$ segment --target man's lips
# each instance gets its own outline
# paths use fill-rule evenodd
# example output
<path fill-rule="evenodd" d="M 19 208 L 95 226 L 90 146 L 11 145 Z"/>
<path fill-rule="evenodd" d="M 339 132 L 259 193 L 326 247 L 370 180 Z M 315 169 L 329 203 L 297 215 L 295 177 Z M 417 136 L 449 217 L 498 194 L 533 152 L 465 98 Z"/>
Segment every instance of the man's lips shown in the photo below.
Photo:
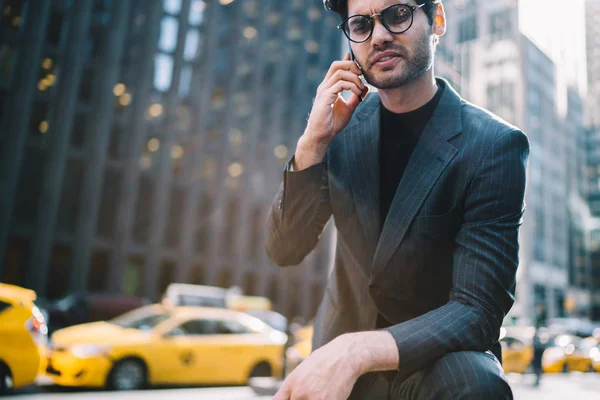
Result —
<path fill-rule="evenodd" d="M 395 58 L 401 57 L 403 56 L 399 53 L 391 51 L 386 51 L 376 55 L 373 59 L 371 63 L 372 64 L 374 65 L 378 63 L 382 63 L 391 60 Z"/>

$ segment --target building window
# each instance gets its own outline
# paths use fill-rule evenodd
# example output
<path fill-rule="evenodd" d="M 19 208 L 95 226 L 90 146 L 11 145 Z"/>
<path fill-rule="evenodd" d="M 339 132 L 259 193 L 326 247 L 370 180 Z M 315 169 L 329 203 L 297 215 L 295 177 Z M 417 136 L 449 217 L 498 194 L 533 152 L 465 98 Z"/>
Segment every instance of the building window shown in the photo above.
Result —
<path fill-rule="evenodd" d="M 122 177 L 122 171 L 109 168 L 107 168 L 104 175 L 103 189 L 99 211 L 97 226 L 97 234 L 102 237 L 110 239 L 114 239 L 116 218 L 117 216 L 120 199 L 120 193 Z"/>
<path fill-rule="evenodd" d="M 144 258 L 140 256 L 130 256 L 127 261 L 127 263 L 123 272 L 123 281 L 122 285 L 123 291 L 126 294 L 137 296 L 141 295 L 142 291 L 143 282 Z"/>
<path fill-rule="evenodd" d="M 171 86 L 173 71 L 173 58 L 166 54 L 160 53 L 155 56 L 154 60 L 155 64 L 155 68 L 154 85 L 156 89 L 162 92 L 165 92 L 169 90 Z"/>
<path fill-rule="evenodd" d="M 88 278 L 88 290 L 91 292 L 102 292 L 108 289 L 107 285 L 108 281 L 110 260 L 110 254 L 106 251 L 97 250 L 92 254 L 90 264 L 90 272 Z"/>
<path fill-rule="evenodd" d="M 174 261 L 163 260 L 161 264 L 158 285 L 158 292 L 161 296 L 166 290 L 168 286 L 172 283 L 174 279 L 177 266 Z"/>
<path fill-rule="evenodd" d="M 140 179 L 136 203 L 133 236 L 134 240 L 139 243 L 144 244 L 149 240 L 150 230 L 154 213 L 154 189 L 155 183 L 153 177 L 144 174 Z"/>
<path fill-rule="evenodd" d="M 225 225 L 223 228 L 223 234 L 222 243 L 224 248 L 223 255 L 224 257 L 229 258 L 231 257 L 233 253 L 237 250 L 236 245 L 236 232 L 238 228 L 239 223 L 238 219 L 239 209 L 239 204 L 237 200 L 233 198 L 228 200 L 227 205 L 225 217 Z"/>
<path fill-rule="evenodd" d="M 203 0 L 194 0 L 191 5 L 190 9 L 189 20 L 189 25 L 196 26 L 202 24 L 204 16 L 204 12 L 206 8 L 206 2 Z"/>
<path fill-rule="evenodd" d="M 78 158 L 73 158 L 68 160 L 63 179 L 61 198 L 59 205 L 57 224 L 57 231 L 63 233 L 73 233 L 80 205 L 81 187 L 82 187 L 85 174 L 85 167 L 83 162 Z"/>
<path fill-rule="evenodd" d="M 249 295 L 251 296 L 256 295 L 257 291 L 257 278 L 256 273 L 252 272 L 247 272 L 244 276 L 243 287 L 243 291 L 245 295 Z"/>
<path fill-rule="evenodd" d="M 181 10 L 182 4 L 181 5 L 181 0 L 164 0 L 163 3 L 163 8 L 165 12 L 174 15 L 178 14 Z"/>
<path fill-rule="evenodd" d="M 210 217 L 213 211 L 213 199 L 211 195 L 207 190 L 203 194 L 198 206 L 198 212 L 197 210 L 198 220 L 196 224 L 195 223 L 196 228 L 194 236 L 195 250 L 198 253 L 204 253 L 208 248 L 209 243 L 210 221 Z"/>
<path fill-rule="evenodd" d="M 18 285 L 25 285 L 25 274 L 27 270 L 29 260 L 30 248 L 30 239 L 15 237 L 10 237 L 8 241 L 4 261 L 3 275 L 0 276 L 0 282 Z"/>
<path fill-rule="evenodd" d="M 477 20 L 476 15 L 474 15 L 464 19 L 460 21 L 459 30 L 459 43 L 462 43 L 476 39 L 478 37 L 477 26 Z"/>
<path fill-rule="evenodd" d="M 493 42 L 504 39 L 509 38 L 512 32 L 512 15 L 511 10 L 504 10 L 497 12 L 490 15 L 490 35 Z"/>
<path fill-rule="evenodd" d="M 173 52 L 175 50 L 177 42 L 178 30 L 179 28 L 177 19 L 173 17 L 163 17 L 161 21 L 161 29 L 159 41 L 159 50 L 169 53 Z"/>
<path fill-rule="evenodd" d="M 192 284 L 201 285 L 205 283 L 205 274 L 204 276 L 205 269 L 204 265 L 200 264 L 194 264 L 196 265 L 192 265 L 191 270 L 190 283 Z"/>
<path fill-rule="evenodd" d="M 70 247 L 62 245 L 54 245 L 51 256 L 48 278 L 46 282 L 46 297 L 49 299 L 56 299 L 65 296 L 68 292 L 69 276 L 70 276 L 69 272 L 71 261 L 71 251 Z"/>
<path fill-rule="evenodd" d="M 224 288 L 228 288 L 231 286 L 232 280 L 232 276 L 231 271 L 230 269 L 226 267 L 221 267 L 217 275 L 216 285 L 219 287 Z"/>
<path fill-rule="evenodd" d="M 171 192 L 169 207 L 169 215 L 167 220 L 167 224 L 165 232 L 164 243 L 171 248 L 176 248 L 179 246 L 180 242 L 183 224 L 184 198 L 184 194 L 183 189 L 174 187 Z"/>
<path fill-rule="evenodd" d="M 43 170 L 45 162 L 45 155 L 41 150 L 31 147 L 25 150 L 20 174 L 19 175 L 19 182 L 16 188 L 16 199 L 14 213 L 14 221 L 21 224 L 30 225 L 36 221 L 41 191 L 43 174 Z"/>

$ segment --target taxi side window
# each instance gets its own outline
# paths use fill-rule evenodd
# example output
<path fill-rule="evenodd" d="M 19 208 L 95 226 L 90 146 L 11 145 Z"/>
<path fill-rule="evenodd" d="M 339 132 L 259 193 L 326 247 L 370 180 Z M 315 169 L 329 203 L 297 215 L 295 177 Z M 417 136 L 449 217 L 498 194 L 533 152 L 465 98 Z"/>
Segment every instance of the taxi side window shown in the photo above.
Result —
<path fill-rule="evenodd" d="M 209 320 L 191 320 L 182 324 L 179 328 L 183 331 L 186 336 L 211 335 L 217 334 L 217 321 Z"/>
<path fill-rule="evenodd" d="M 219 335 L 226 334 L 242 334 L 251 333 L 250 330 L 235 320 L 189 320 L 173 330 L 172 335 L 181 336 Z"/>
<path fill-rule="evenodd" d="M 234 320 L 222 320 L 218 322 L 218 334 L 242 334 L 251 333 L 251 331 L 238 322 Z"/>
<path fill-rule="evenodd" d="M 1 313 L 5 310 L 11 307 L 11 304 L 1 301 L 0 302 L 0 313 Z"/>

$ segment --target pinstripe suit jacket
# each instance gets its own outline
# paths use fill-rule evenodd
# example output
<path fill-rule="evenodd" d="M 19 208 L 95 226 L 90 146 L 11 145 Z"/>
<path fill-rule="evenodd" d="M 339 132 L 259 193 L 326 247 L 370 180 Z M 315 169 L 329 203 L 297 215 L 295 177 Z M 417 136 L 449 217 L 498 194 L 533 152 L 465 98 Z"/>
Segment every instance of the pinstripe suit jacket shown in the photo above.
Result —
<path fill-rule="evenodd" d="M 503 319 L 513 304 L 519 245 L 518 232 L 524 209 L 524 192 L 529 144 L 525 134 L 492 114 L 465 101 L 442 79 L 437 80 L 445 90 L 410 159 L 382 228 L 379 219 L 379 96 L 373 93 L 360 105 L 349 124 L 330 144 L 325 161 L 302 171 L 291 171 L 288 165 L 268 219 L 268 234 L 266 249 L 271 259 L 279 266 L 297 265 L 314 248 L 325 224 L 333 216 L 338 236 L 334 267 L 315 321 L 313 348 L 317 348 L 346 332 L 374 329 L 378 312 L 395 325 L 387 328 L 398 344 L 400 374 L 408 376 L 449 352 L 473 350 L 486 352 L 497 341 Z"/>

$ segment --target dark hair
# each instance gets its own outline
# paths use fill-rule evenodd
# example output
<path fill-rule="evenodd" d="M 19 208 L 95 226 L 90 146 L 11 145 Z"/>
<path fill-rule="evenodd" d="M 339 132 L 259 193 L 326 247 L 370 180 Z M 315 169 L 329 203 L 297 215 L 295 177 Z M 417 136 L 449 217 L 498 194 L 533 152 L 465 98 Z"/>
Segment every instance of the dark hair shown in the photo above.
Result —
<path fill-rule="evenodd" d="M 348 0 L 323 0 L 324 5 L 325 9 L 333 11 L 339 14 L 342 20 L 345 20 L 348 16 Z M 419 5 L 426 3 L 424 11 L 428 18 L 430 24 L 433 24 L 434 17 L 434 13 L 437 7 L 437 5 L 441 4 L 442 0 L 414 0 Z"/>

